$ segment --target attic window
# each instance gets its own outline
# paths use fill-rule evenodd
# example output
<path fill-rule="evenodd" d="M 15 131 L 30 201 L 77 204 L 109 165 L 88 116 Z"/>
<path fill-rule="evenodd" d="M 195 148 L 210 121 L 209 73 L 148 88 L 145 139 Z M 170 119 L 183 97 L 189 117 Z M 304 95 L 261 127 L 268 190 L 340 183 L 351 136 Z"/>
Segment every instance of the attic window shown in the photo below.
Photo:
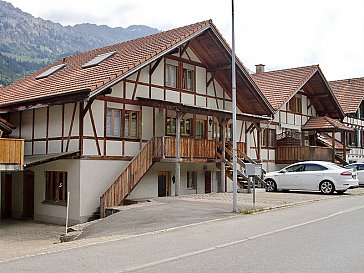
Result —
<path fill-rule="evenodd" d="M 107 53 L 101 54 L 95 57 L 83 65 L 82 64 L 82 68 L 86 68 L 95 66 L 112 56 L 118 52 L 114 51 L 113 52 L 109 52 Z"/>
<path fill-rule="evenodd" d="M 54 66 L 50 68 L 42 73 L 35 77 L 35 79 L 40 79 L 45 78 L 61 69 L 67 65 L 65 64 L 60 64 L 55 66 Z"/>

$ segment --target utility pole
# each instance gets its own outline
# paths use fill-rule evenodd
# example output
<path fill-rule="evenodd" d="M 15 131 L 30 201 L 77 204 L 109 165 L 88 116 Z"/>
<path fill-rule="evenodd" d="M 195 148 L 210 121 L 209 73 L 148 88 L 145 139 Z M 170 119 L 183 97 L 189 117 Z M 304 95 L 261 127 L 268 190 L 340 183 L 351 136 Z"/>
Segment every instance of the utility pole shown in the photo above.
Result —
<path fill-rule="evenodd" d="M 232 131 L 233 137 L 233 212 L 237 212 L 237 144 L 236 131 L 237 133 L 236 126 L 236 70 L 235 49 L 235 45 L 234 22 L 234 0 L 232 0 L 232 103 L 233 127 L 232 125 L 233 133 Z"/>

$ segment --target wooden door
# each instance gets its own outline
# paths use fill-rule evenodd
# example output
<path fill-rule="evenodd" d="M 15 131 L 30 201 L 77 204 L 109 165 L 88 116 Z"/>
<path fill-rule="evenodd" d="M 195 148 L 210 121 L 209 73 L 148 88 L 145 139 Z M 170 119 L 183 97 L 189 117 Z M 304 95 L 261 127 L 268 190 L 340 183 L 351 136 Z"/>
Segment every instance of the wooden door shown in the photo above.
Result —
<path fill-rule="evenodd" d="M 205 171 L 205 193 L 211 193 L 211 171 Z"/>
<path fill-rule="evenodd" d="M 27 172 L 24 174 L 23 195 L 23 217 L 34 219 L 34 173 L 32 172 Z"/>
<path fill-rule="evenodd" d="M 3 215 L 2 215 L 4 218 L 13 216 L 12 215 L 12 175 L 10 174 L 5 174 L 5 180 L 2 186 L 2 188 L 4 192 L 4 203 Z"/>
<path fill-rule="evenodd" d="M 170 194 L 170 181 L 169 176 L 170 178 L 169 172 L 158 172 L 158 197 L 169 196 Z"/>

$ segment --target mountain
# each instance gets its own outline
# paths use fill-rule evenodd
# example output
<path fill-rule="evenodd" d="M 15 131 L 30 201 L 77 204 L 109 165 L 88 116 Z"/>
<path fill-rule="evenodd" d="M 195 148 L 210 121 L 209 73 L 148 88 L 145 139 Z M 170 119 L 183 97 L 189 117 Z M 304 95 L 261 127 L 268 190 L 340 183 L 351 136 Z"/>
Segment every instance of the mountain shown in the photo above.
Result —
<path fill-rule="evenodd" d="M 156 33 L 160 30 L 151 27 L 140 25 L 133 25 L 126 28 L 119 27 L 113 28 L 103 25 L 100 26 L 93 24 L 86 23 L 73 26 L 62 26 L 61 24 L 35 17 L 16 8 L 12 4 L 0 0 L 0 84 L 5 85 L 27 74 L 31 73 L 49 63 L 66 56 L 93 49 Z"/>

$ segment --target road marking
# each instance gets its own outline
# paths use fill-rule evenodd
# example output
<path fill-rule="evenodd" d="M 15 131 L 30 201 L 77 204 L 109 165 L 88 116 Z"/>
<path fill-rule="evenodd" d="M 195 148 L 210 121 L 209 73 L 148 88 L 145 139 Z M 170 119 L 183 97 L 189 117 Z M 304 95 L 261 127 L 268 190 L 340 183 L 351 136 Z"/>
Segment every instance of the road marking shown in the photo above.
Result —
<path fill-rule="evenodd" d="M 94 238 L 89 240 L 97 240 L 96 242 L 86 243 L 79 241 L 72 242 L 80 245 L 68 246 L 62 249 L 45 251 L 34 254 L 29 254 L 22 256 L 0 260 L 0 264 L 23 259 L 30 258 L 72 250 L 95 245 L 106 244 L 106 243 L 120 241 L 128 239 L 137 238 L 144 236 L 152 235 L 177 230 L 184 228 L 196 226 L 208 223 L 211 223 L 225 220 L 239 217 L 241 215 L 236 215 L 215 219 L 175 227 L 128 236 L 121 235 L 112 237 Z M 154 266 L 160 264 L 166 263 L 198 254 L 204 253 L 218 249 L 227 247 L 246 242 L 255 239 L 292 229 L 302 226 L 321 221 L 337 216 L 359 210 L 364 208 L 364 205 L 340 211 L 327 216 L 302 223 L 279 229 L 239 240 L 204 249 L 184 254 L 177 256 L 164 259 L 136 267 L 126 269 L 119 272 L 130 272 Z"/>
<path fill-rule="evenodd" d="M 180 259 L 202 254 L 219 249 L 230 247 L 239 244 L 256 239 L 264 237 L 285 231 L 293 229 L 314 223 L 318 222 L 338 216 L 349 213 L 354 212 L 361 209 L 364 209 L 364 204 L 363 206 L 359 206 L 337 212 L 330 215 L 309 221 L 302 223 L 271 231 L 239 240 L 211 247 L 196 251 L 191 252 L 176 256 L 141 265 L 133 267 L 128 268 L 118 272 L 131 272 L 145 269 L 159 265 L 179 260 Z"/>

